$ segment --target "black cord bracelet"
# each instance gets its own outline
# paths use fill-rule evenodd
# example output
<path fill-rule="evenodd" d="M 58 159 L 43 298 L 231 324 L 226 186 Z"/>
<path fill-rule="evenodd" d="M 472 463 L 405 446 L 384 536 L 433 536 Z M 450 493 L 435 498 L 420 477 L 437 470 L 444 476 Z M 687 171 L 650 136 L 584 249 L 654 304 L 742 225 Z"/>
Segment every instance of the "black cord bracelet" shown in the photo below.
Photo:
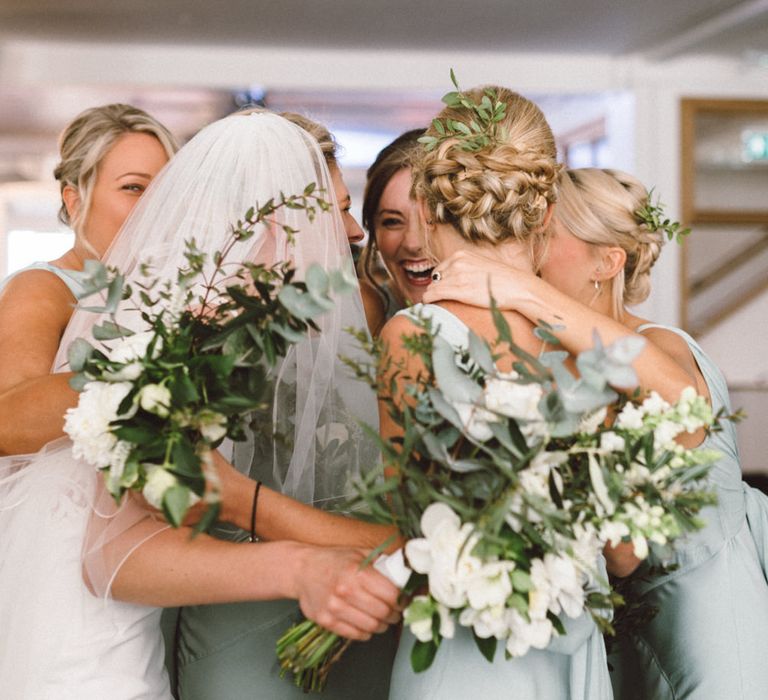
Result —
<path fill-rule="evenodd" d="M 256 481 L 252 507 L 250 529 L 250 542 L 254 542 L 257 540 L 256 533 L 256 517 L 259 493 L 262 483 L 261 481 Z"/>

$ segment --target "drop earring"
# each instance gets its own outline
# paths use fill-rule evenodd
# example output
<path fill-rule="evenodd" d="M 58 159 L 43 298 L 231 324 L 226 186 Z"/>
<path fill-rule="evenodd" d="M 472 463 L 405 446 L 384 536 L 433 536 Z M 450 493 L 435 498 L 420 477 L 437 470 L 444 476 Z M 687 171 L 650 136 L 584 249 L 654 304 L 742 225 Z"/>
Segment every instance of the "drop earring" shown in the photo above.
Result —
<path fill-rule="evenodd" d="M 596 294 L 599 294 L 601 290 L 601 284 L 599 280 L 595 278 L 594 282 L 593 282 Z"/>

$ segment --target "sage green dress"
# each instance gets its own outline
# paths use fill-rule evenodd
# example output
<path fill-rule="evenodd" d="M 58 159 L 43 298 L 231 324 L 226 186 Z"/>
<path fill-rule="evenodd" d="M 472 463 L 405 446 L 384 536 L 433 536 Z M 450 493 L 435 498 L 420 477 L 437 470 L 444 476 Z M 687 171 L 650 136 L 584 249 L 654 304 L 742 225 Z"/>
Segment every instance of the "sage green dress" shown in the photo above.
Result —
<path fill-rule="evenodd" d="M 457 626 L 455 638 L 443 640 L 433 663 L 426 671 L 416 673 L 411 669 L 410 654 L 415 639 L 408 631 L 404 632 L 395 662 L 389 700 L 466 700 L 474 697 L 490 700 L 609 700 L 613 697 L 603 638 L 589 614 L 585 613 L 576 619 L 563 618 L 567 634 L 557 638 L 544 650 L 533 649 L 521 658 L 505 660 L 503 644 L 499 644 L 493 663 L 489 663 L 477 649 L 470 630 Z M 419 315 L 431 317 L 433 328 L 439 328 L 439 335 L 453 346 L 466 348 L 468 344 L 468 328 L 459 318 L 438 305 L 419 304 L 399 313 L 412 317 Z"/>
<path fill-rule="evenodd" d="M 185 607 L 180 610 L 176 632 L 176 692 L 180 700 L 276 700 L 307 697 L 302 690 L 294 685 L 289 677 L 281 678 L 276 655 L 276 642 L 291 625 L 303 619 L 296 602 L 287 600 Z M 388 693 L 390 676 L 397 645 L 396 631 L 390 628 L 386 633 L 374 636 L 369 642 L 353 643 L 331 672 L 323 697 L 329 700 L 386 700 Z M 250 476 L 275 489 L 280 489 L 271 471 L 275 455 L 280 456 L 263 428 L 272 424 L 266 413 L 253 413 L 245 456 L 236 450 L 233 459 L 235 466 L 250 464 Z M 211 533 L 221 538 L 242 542 L 242 546 L 259 546 L 247 542 L 248 533 L 221 523 Z M 353 434 L 341 449 L 336 464 L 341 473 L 346 462 L 344 449 L 362 449 L 363 441 Z M 374 464 L 377 456 L 374 451 L 360 462 Z"/>
<path fill-rule="evenodd" d="M 713 467 L 709 480 L 718 497 L 718 504 L 701 512 L 707 526 L 677 545 L 674 563 L 679 567 L 672 573 L 645 581 L 640 580 L 648 567 L 659 562 L 653 555 L 634 576 L 636 590 L 641 599 L 658 608 L 658 614 L 631 639 L 620 640 L 618 651 L 610 656 L 615 696 L 620 700 L 764 700 L 768 697 L 768 586 L 765 573 L 765 559 L 768 548 L 768 497 L 742 483 L 735 429 L 731 423 L 726 423 L 723 430 L 706 438 L 702 446 L 720 451 L 723 456 Z M 686 340 L 709 388 L 713 409 L 730 408 L 726 383 L 719 369 L 690 336 L 676 328 L 667 328 Z"/>

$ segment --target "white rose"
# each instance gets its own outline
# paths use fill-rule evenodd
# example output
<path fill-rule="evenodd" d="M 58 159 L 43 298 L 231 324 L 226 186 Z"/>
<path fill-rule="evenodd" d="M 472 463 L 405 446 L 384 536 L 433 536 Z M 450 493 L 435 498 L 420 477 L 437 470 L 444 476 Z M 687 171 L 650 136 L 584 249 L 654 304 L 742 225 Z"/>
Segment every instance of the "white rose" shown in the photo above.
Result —
<path fill-rule="evenodd" d="M 522 419 L 528 421 L 540 421 L 542 416 L 538 408 L 538 404 L 543 394 L 542 386 L 536 383 L 522 384 L 517 382 L 501 380 L 494 378 L 487 382 L 484 389 L 484 396 L 485 406 L 493 412 L 516 419 Z"/>
<path fill-rule="evenodd" d="M 156 508 L 161 509 L 163 498 L 167 490 L 178 484 L 177 478 L 172 474 L 162 467 L 157 465 L 145 465 L 147 470 L 147 478 L 142 493 L 147 502 Z"/>
<path fill-rule="evenodd" d="M 98 467 L 103 467 L 112 463 L 112 452 L 118 442 L 110 429 L 110 423 L 118 418 L 118 408 L 133 387 L 130 383 L 89 382 L 81 393 L 76 407 L 68 409 L 65 415 L 64 431 L 72 438 L 74 456 Z"/>
<path fill-rule="evenodd" d="M 148 384 L 141 389 L 136 397 L 138 402 L 143 409 L 160 417 L 164 418 L 168 416 L 171 402 L 171 393 L 164 385 L 154 384 Z"/>

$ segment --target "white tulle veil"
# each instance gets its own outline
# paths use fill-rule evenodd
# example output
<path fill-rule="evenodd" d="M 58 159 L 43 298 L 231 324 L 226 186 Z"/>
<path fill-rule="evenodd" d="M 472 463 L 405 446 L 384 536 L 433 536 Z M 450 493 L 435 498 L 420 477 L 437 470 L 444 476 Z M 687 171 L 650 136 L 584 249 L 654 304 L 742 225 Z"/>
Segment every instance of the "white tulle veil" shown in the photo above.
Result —
<path fill-rule="evenodd" d="M 129 283 L 140 279 L 141 262 L 151 262 L 153 278 L 175 279 L 177 269 L 184 264 L 184 240 L 194 236 L 199 249 L 210 253 L 223 248 L 233 222 L 243 218 L 247 208 L 284 195 L 300 194 L 310 182 L 325 191 L 325 198 L 335 204 L 332 182 L 323 156 L 313 137 L 281 117 L 267 112 L 227 117 L 201 130 L 165 167 L 136 206 L 104 258 L 104 262 L 121 270 Z M 294 347 L 273 373 L 269 409 L 251 419 L 248 441 L 234 444 L 234 463 L 238 469 L 301 501 L 323 505 L 351 492 L 352 477 L 375 463 L 377 450 L 359 427 L 360 421 L 377 426 L 376 397 L 341 363 L 340 357 L 360 355 L 355 342 L 345 329 L 349 327 L 365 328 L 365 316 L 358 292 L 337 298 L 333 310 L 315 320 L 320 330 Z M 299 231 L 291 244 L 280 226 L 264 226 L 248 241 L 237 244 L 228 260 L 272 264 L 289 260 L 301 279 L 310 265 L 318 263 L 328 270 L 351 267 L 351 254 L 337 206 L 329 212 L 319 212 L 311 222 L 304 210 L 282 208 L 277 215 L 281 222 Z M 85 538 L 83 561 L 87 577 L 97 594 L 108 594 L 113 577 L 127 556 L 166 524 L 130 500 L 117 508 L 98 478 L 93 506 L 94 513 Z M 91 328 L 100 320 L 99 315 L 77 309 L 63 336 L 54 366 L 57 371 L 65 370 L 67 346 L 78 337 L 91 338 Z M 116 321 L 140 331 L 140 320 L 134 310 L 119 311 Z M 94 486 L 90 475 L 83 480 Z M 83 463 L 81 470 L 93 472 Z"/>

